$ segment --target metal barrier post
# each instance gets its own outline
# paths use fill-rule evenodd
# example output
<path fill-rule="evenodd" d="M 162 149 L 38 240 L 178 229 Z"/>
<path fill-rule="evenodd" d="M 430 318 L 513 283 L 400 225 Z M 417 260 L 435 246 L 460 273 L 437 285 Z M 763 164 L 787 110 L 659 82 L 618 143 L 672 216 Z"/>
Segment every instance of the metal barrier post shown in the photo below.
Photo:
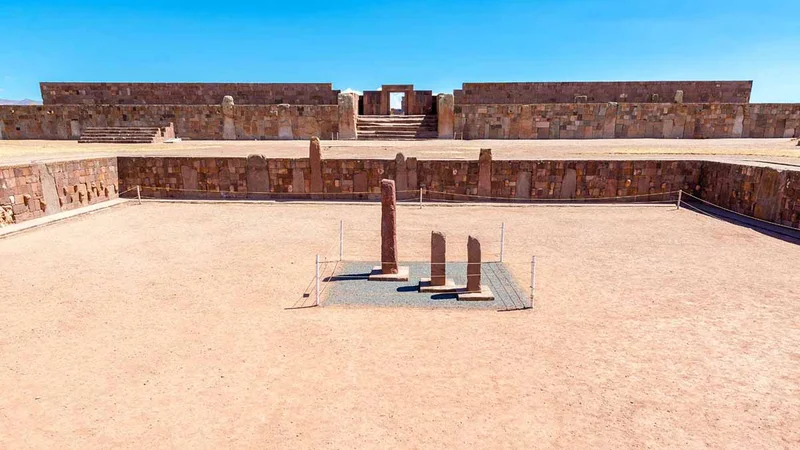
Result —
<path fill-rule="evenodd" d="M 501 225 L 501 229 L 500 246 L 501 246 L 500 253 L 500 262 L 504 262 L 504 250 L 505 230 L 505 224 L 504 221 Z"/>
<path fill-rule="evenodd" d="M 319 305 L 320 297 L 320 258 L 318 253 L 316 256 L 316 278 L 315 276 L 316 284 L 315 295 L 316 301 L 315 305 Z"/>
<path fill-rule="evenodd" d="M 531 308 L 535 307 L 534 306 L 534 301 L 535 283 L 536 285 L 535 279 L 536 255 L 532 256 L 531 265 L 531 293 L 530 297 L 531 301 Z"/>
<path fill-rule="evenodd" d="M 136 190 L 137 190 L 137 194 L 138 204 L 141 205 L 141 198 L 140 185 L 137 185 Z"/>

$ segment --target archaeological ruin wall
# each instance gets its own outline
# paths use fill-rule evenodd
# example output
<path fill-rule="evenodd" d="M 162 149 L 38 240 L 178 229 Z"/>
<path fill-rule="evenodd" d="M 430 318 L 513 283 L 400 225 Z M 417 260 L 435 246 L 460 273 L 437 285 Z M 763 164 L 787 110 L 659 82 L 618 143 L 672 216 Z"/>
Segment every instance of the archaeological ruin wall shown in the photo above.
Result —
<path fill-rule="evenodd" d="M 119 157 L 119 183 L 125 190 L 140 184 L 146 195 L 158 198 L 222 198 L 362 200 L 378 200 L 380 196 L 380 180 L 387 178 L 395 180 L 399 200 L 416 201 L 420 187 L 425 190 L 425 199 L 455 201 L 610 199 L 618 202 L 644 195 L 651 200 L 674 199 L 674 191 L 683 190 L 740 213 L 779 224 L 800 228 L 800 171 L 702 161 L 594 161 L 490 160 L 425 160 L 399 155 L 394 159 L 322 159 L 317 167 L 307 158 L 268 158 L 254 155 L 248 158 L 183 158 Z M 312 189 L 315 176 L 320 178 L 321 190 Z"/>
<path fill-rule="evenodd" d="M 456 105 L 479 104 L 519 104 L 564 103 L 621 102 L 634 103 L 662 103 L 667 102 L 690 103 L 749 103 L 752 86 L 752 81 L 644 81 L 640 82 L 512 82 L 490 83 L 462 83 L 462 89 L 454 91 Z"/>
<path fill-rule="evenodd" d="M 437 136 L 442 139 L 594 139 L 629 138 L 788 138 L 800 136 L 800 104 L 749 104 L 752 81 L 677 81 L 670 82 L 489 83 L 463 83 L 463 89 L 434 97 L 431 91 L 416 90 L 413 85 L 383 85 L 381 90 L 342 94 L 325 83 L 41 83 L 45 106 L 0 106 L 0 139 L 77 139 L 87 127 L 164 127 L 173 122 L 178 138 L 215 140 L 222 139 L 306 139 L 314 135 L 324 139 L 358 139 L 359 115 L 389 115 L 390 93 L 404 93 L 403 112 L 413 115 L 436 114 L 430 123 L 438 123 L 438 129 L 431 133 L 411 133 L 415 136 Z M 388 125 L 379 131 L 405 129 Z M 365 131 L 375 129 L 366 127 L 373 122 L 361 121 Z"/>
<path fill-rule="evenodd" d="M 221 105 L 96 105 L 89 108 L 82 105 L 30 105 L 24 106 L 0 106 L 0 139 L 78 139 L 82 131 L 87 127 L 166 126 L 173 122 L 177 136 L 186 139 L 201 139 L 212 140 L 226 138 L 223 134 L 226 112 Z M 331 140 L 338 131 L 338 105 L 235 105 L 229 112 L 235 130 L 233 139 L 307 139 L 314 135 Z"/>
<path fill-rule="evenodd" d="M 787 138 L 800 136 L 800 104 L 694 104 L 656 103 L 550 103 L 526 105 L 455 105 L 455 137 L 466 139 L 573 139 L 648 138 Z"/>
<path fill-rule="evenodd" d="M 118 194 L 117 158 L 101 158 L 59 162 L 20 165 L 0 167 L 0 225 L 16 223 L 117 198 Z"/>
<path fill-rule="evenodd" d="M 44 105 L 70 104 L 99 105 L 145 104 L 152 105 L 219 105 L 225 95 L 233 96 L 238 104 L 245 105 L 289 104 L 296 105 L 336 105 L 339 91 L 333 90 L 331 83 L 89 83 L 67 82 L 41 82 L 40 88 Z"/>
<path fill-rule="evenodd" d="M 493 160 L 488 149 L 476 160 L 425 160 L 399 155 L 394 159 L 343 159 L 239 157 L 120 157 L 0 167 L 0 217 L 7 223 L 14 223 L 115 198 L 119 192 L 141 187 L 143 196 L 154 198 L 251 199 L 379 200 L 380 181 L 387 178 L 395 180 L 398 200 L 415 202 L 423 188 L 425 200 L 464 201 L 577 201 L 591 199 L 618 201 L 643 200 L 675 200 L 675 191 L 682 190 L 739 213 L 800 229 L 800 171 L 758 166 L 704 161 L 664 161 L 642 160 L 625 161 L 581 160 Z"/>

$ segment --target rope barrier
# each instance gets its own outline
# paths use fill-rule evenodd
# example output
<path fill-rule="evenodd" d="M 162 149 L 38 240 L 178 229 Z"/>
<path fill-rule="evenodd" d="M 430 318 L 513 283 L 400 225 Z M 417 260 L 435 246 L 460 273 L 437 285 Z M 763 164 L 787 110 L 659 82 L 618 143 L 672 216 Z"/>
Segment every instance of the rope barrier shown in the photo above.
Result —
<path fill-rule="evenodd" d="M 558 198 L 525 198 L 490 196 L 421 189 L 399 190 L 395 193 L 417 193 L 422 192 L 428 200 L 447 202 L 459 202 L 455 199 L 433 198 L 429 196 L 438 195 L 512 202 L 551 202 L 598 201 L 602 201 L 660 196 L 676 194 L 679 190 L 657 193 L 637 194 L 620 196 L 600 197 L 583 197 L 566 199 Z M 152 191 L 177 192 L 188 192 L 208 194 L 244 195 L 297 196 L 344 196 L 367 195 L 380 195 L 380 192 L 366 191 L 340 192 L 285 192 L 263 191 L 237 191 L 209 190 L 151 186 L 141 186 L 141 190 L 147 189 Z M 415 203 L 419 201 L 416 197 L 406 199 L 398 199 L 397 202 L 404 202 Z"/>
<path fill-rule="evenodd" d="M 557 198 L 526 198 L 506 197 L 486 196 L 471 194 L 452 193 L 439 191 L 431 191 L 429 190 L 424 193 L 429 193 L 455 196 L 471 198 L 478 198 L 492 200 L 535 202 L 546 201 L 566 202 L 573 201 L 613 200 L 618 199 L 632 198 L 669 195 L 678 193 L 679 190 L 656 193 L 638 194 L 621 196 L 603 197 L 584 197 L 567 199 Z"/>
<path fill-rule="evenodd" d="M 732 210 L 710 202 L 687 192 L 683 190 L 683 195 L 686 195 L 702 202 L 709 205 L 723 210 L 739 216 L 758 221 L 769 224 L 771 225 L 788 229 L 795 231 L 800 231 L 800 228 L 797 228 L 766 220 L 756 217 L 737 212 Z M 707 213 L 703 214 L 713 217 L 715 217 Z M 682 202 L 682 204 L 689 205 L 685 202 Z M 697 208 L 693 208 L 694 210 L 698 210 Z"/>
<path fill-rule="evenodd" d="M 166 191 L 189 192 L 209 194 L 249 195 L 316 195 L 320 196 L 351 195 L 381 195 L 381 192 L 364 191 L 342 192 L 285 192 L 263 191 L 237 191 L 211 190 L 191 189 L 154 186 L 141 186 L 141 189 L 148 189 L 152 191 Z M 415 190 L 399 190 L 395 193 L 417 193 L 421 190 L 417 189 Z M 398 199 L 398 201 L 404 201 L 409 200 L 418 201 L 415 197 L 414 199 Z"/>
<path fill-rule="evenodd" d="M 117 195 L 121 195 L 130 192 L 134 191 L 138 188 L 135 186 L 132 188 L 128 189 L 124 191 L 118 192 Z"/>

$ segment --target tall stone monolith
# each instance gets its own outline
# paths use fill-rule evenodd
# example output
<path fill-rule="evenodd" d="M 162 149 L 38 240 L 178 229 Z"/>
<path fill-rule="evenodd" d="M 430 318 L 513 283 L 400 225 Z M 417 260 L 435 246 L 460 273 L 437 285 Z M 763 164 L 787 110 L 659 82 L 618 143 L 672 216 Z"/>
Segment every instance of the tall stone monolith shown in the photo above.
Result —
<path fill-rule="evenodd" d="M 395 169 L 396 171 L 395 178 L 397 193 L 397 198 L 404 199 L 410 198 L 408 191 L 408 181 L 407 164 L 406 159 L 402 153 L 397 153 L 395 160 Z"/>
<path fill-rule="evenodd" d="M 480 149 L 479 162 L 478 196 L 491 196 L 491 186 L 492 158 L 491 149 Z"/>
<path fill-rule="evenodd" d="M 432 232 L 431 237 L 431 273 L 430 286 L 444 286 L 446 283 L 446 237 L 444 233 L 440 232 Z"/>
<path fill-rule="evenodd" d="M 438 139 L 454 139 L 454 96 L 451 94 L 438 94 L 437 97 L 438 134 Z"/>
<path fill-rule="evenodd" d="M 397 218 L 396 191 L 394 180 L 385 179 L 381 181 L 381 204 L 382 208 L 381 229 L 381 270 L 383 274 L 398 274 L 397 238 L 396 224 Z"/>
<path fill-rule="evenodd" d="M 234 98 L 228 95 L 223 97 L 222 103 L 223 123 L 223 140 L 236 140 L 236 134 L 234 118 L 235 107 L 234 106 Z"/>
<path fill-rule="evenodd" d="M 338 117 L 339 121 L 338 132 L 338 139 L 345 140 L 357 139 L 358 104 L 358 93 L 339 93 L 337 98 L 338 104 Z"/>
<path fill-rule="evenodd" d="M 468 293 L 479 292 L 481 291 L 481 249 L 480 242 L 474 236 L 469 236 L 468 239 L 467 250 L 468 254 L 467 277 L 467 283 L 466 290 Z"/>
<path fill-rule="evenodd" d="M 311 193 L 317 194 L 323 192 L 323 183 L 321 163 L 321 147 L 319 138 L 315 136 L 310 139 L 309 155 L 309 159 L 311 175 L 310 186 Z"/>
<path fill-rule="evenodd" d="M 294 138 L 292 125 L 291 110 L 290 112 L 291 105 L 287 104 L 277 104 L 278 122 L 278 138 L 283 139 L 290 140 Z"/>

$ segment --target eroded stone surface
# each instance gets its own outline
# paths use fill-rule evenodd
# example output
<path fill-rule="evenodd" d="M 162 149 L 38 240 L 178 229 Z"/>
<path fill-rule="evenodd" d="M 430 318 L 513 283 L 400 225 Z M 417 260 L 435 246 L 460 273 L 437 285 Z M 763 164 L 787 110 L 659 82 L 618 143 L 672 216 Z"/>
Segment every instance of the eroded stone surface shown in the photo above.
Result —
<path fill-rule="evenodd" d="M 492 160 L 491 149 L 480 149 L 479 164 L 478 196 L 491 196 L 491 182 Z"/>
<path fill-rule="evenodd" d="M 319 138 L 315 136 L 310 139 L 309 158 L 311 173 L 310 188 L 312 193 L 321 193 L 323 190 L 323 184 L 321 162 L 321 147 Z"/>
<path fill-rule="evenodd" d="M 468 239 L 467 250 L 468 254 L 467 277 L 467 283 L 466 292 L 481 292 L 481 248 L 479 240 L 473 236 L 469 236 Z"/>
<path fill-rule="evenodd" d="M 381 181 L 381 202 L 382 208 L 381 231 L 381 266 L 383 274 L 394 274 L 398 273 L 397 241 L 396 224 L 397 215 L 396 204 L 396 189 L 394 180 L 385 179 Z"/>
<path fill-rule="evenodd" d="M 401 199 L 409 198 L 408 188 L 408 176 L 406 158 L 402 153 L 397 153 L 395 160 L 396 171 L 395 182 L 396 180 L 397 197 Z"/>
<path fill-rule="evenodd" d="M 438 132 L 438 137 L 441 139 L 452 139 L 454 136 L 454 96 L 451 94 L 439 94 L 437 97 Z"/>
<path fill-rule="evenodd" d="M 268 164 L 264 155 L 256 155 L 254 154 L 247 157 L 246 168 L 246 185 L 248 194 L 248 198 L 259 198 L 263 197 L 265 193 L 269 192 L 269 177 Z"/>
<path fill-rule="evenodd" d="M 446 283 L 446 237 L 444 233 L 435 231 L 431 233 L 431 270 L 430 286 L 444 286 Z"/>
<path fill-rule="evenodd" d="M 234 100 L 231 95 L 225 95 L 222 102 L 223 122 L 223 139 L 228 140 L 236 140 L 236 135 L 234 117 Z"/>
<path fill-rule="evenodd" d="M 277 108 L 278 116 L 278 139 L 293 139 L 292 120 L 290 112 L 290 105 L 286 104 L 279 104 Z"/>
<path fill-rule="evenodd" d="M 527 171 L 518 172 L 516 181 L 515 198 L 523 199 L 530 198 L 531 186 L 531 172 Z"/>
<path fill-rule="evenodd" d="M 358 94 L 354 93 L 340 93 L 338 96 L 339 139 L 344 140 L 351 140 L 357 138 L 358 99 Z"/>

